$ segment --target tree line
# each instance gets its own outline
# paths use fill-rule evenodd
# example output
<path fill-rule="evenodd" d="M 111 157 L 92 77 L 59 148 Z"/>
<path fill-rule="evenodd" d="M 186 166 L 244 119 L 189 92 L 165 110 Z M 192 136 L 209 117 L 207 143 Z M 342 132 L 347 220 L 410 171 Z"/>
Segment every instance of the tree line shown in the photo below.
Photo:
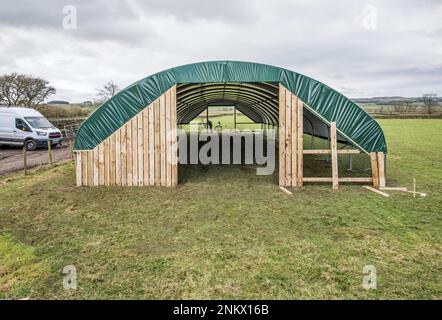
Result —
<path fill-rule="evenodd" d="M 34 107 L 44 101 L 48 97 L 56 93 L 56 89 L 54 87 L 50 86 L 48 81 L 41 78 L 15 73 L 11 73 L 11 74 L 0 76 L 0 104 L 8 106 L 23 106 Z"/>
<path fill-rule="evenodd" d="M 50 85 L 48 81 L 39 77 L 35 77 L 31 75 L 19 74 L 13 71 L 13 73 L 0 76 L 0 105 L 9 106 L 24 106 L 34 108 L 43 103 L 47 98 L 56 93 L 56 89 Z M 119 91 L 119 86 L 112 80 L 105 83 L 101 89 L 96 89 L 97 93 L 97 102 L 103 103 L 112 97 Z"/>

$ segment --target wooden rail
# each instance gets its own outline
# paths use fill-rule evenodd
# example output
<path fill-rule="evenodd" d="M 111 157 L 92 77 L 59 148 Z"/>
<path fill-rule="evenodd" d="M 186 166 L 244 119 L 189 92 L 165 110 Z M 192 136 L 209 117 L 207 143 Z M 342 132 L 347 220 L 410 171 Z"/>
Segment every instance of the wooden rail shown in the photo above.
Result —
<path fill-rule="evenodd" d="M 325 149 L 316 149 L 312 150 L 303 150 L 303 154 L 331 154 L 331 150 Z M 356 149 L 338 149 L 337 152 L 339 154 L 360 154 L 360 151 Z"/>

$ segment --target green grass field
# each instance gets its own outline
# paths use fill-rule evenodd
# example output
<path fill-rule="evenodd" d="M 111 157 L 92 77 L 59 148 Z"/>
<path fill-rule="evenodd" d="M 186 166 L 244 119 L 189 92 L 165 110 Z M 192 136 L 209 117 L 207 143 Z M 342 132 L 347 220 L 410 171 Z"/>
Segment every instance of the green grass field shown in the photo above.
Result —
<path fill-rule="evenodd" d="M 0 178 L 0 297 L 7 298 L 103 299 L 112 298 L 191 299 L 195 298 L 306 299 L 367 299 L 442 298 L 442 195 L 442 151 L 441 144 L 442 120 L 382 120 L 381 124 L 385 132 L 389 148 L 387 174 L 387 184 L 394 186 L 411 187 L 412 179 L 416 178 L 418 191 L 427 192 L 429 196 L 413 198 L 411 194 L 391 192 L 391 198 L 385 198 L 355 185 L 340 186 L 339 190 L 332 190 L 330 185 L 308 185 L 288 196 L 278 190 L 276 173 L 272 176 L 257 176 L 253 166 L 180 166 L 180 185 L 176 188 L 79 188 L 75 187 L 74 165 L 70 163 L 37 171 L 26 177 L 19 173 Z M 78 290 L 64 290 L 62 269 L 65 265 L 74 265 L 77 270 Z M 377 270 L 377 289 L 367 290 L 362 287 L 364 265 L 374 265 Z M 314 166 L 312 158 L 305 166 Z"/>
<path fill-rule="evenodd" d="M 234 124 L 234 120 L 233 113 L 229 115 L 219 115 L 208 117 L 211 122 L 212 120 L 213 128 L 214 130 L 219 122 L 223 130 L 228 129 L 232 130 L 235 128 Z M 238 114 L 236 120 L 237 124 L 236 128 L 240 130 L 249 129 L 261 129 L 261 124 L 252 123 L 254 122 L 246 116 L 242 114 Z M 206 118 L 203 113 L 202 115 L 198 117 L 191 121 L 191 125 L 201 128 L 205 128 Z M 182 129 L 188 130 L 189 125 L 184 125 Z M 220 131 L 220 129 L 217 130 Z"/>

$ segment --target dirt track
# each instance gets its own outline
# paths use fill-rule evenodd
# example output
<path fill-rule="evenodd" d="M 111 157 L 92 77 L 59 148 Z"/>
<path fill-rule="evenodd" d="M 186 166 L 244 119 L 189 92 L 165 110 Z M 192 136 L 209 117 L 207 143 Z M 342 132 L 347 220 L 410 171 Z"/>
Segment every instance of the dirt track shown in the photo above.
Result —
<path fill-rule="evenodd" d="M 0 176 L 10 172 L 21 170 L 23 169 L 23 153 L 22 148 L 16 147 L 12 147 L 0 146 Z M 30 168 L 46 164 L 49 162 L 48 157 L 48 151 L 45 147 L 34 151 L 27 151 L 27 164 L 28 168 Z M 58 146 L 52 150 L 52 158 L 54 163 L 60 162 L 66 160 L 70 159 L 69 145 L 66 141 L 62 146 Z"/>

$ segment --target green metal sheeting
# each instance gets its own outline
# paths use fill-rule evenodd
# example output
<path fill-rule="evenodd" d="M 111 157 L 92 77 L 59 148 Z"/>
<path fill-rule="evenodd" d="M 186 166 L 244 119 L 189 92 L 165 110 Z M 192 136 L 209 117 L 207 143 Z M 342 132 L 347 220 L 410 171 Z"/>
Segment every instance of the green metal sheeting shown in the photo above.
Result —
<path fill-rule="evenodd" d="M 326 123 L 336 121 L 339 132 L 355 145 L 366 152 L 387 152 L 386 144 L 383 132 L 378 123 L 357 105 L 341 94 L 324 84 L 308 77 L 285 69 L 273 66 L 248 62 L 220 61 L 190 64 L 170 69 L 145 78 L 129 86 L 98 108 L 80 127 L 76 137 L 75 150 L 91 150 L 169 89 L 177 84 L 234 83 L 280 83 L 303 101 L 306 108 Z"/>

